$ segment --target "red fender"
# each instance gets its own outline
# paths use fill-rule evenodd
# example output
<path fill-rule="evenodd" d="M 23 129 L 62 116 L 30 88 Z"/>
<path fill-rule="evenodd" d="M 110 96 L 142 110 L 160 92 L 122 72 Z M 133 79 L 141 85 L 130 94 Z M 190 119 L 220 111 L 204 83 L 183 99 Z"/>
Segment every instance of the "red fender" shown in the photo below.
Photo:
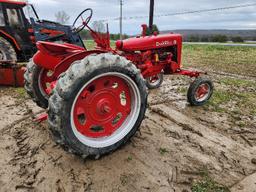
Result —
<path fill-rule="evenodd" d="M 66 58 L 57 65 L 54 70 L 54 74 L 53 74 L 55 78 L 58 78 L 59 75 L 64 72 L 70 67 L 73 62 L 84 59 L 86 57 L 92 54 L 96 54 L 105 53 L 108 51 L 98 50 L 91 50 L 89 51 L 85 51 L 74 54 Z"/>
<path fill-rule="evenodd" d="M 37 65 L 43 68 L 54 71 L 55 67 L 61 62 L 67 58 L 78 53 L 84 52 L 85 50 L 84 48 L 70 44 L 60 44 L 49 42 L 38 42 L 37 44 L 38 52 L 34 55 L 33 60 Z"/>
<path fill-rule="evenodd" d="M 51 77 L 51 85 L 49 89 L 48 87 L 47 93 L 50 94 L 56 85 L 57 80 L 60 75 L 64 72 L 76 61 L 81 60 L 88 56 L 92 54 L 97 54 L 104 53 L 107 51 L 96 50 L 93 50 L 89 51 L 85 51 L 78 53 L 72 55 L 68 57 L 62 61 L 57 65 L 56 66 Z"/>

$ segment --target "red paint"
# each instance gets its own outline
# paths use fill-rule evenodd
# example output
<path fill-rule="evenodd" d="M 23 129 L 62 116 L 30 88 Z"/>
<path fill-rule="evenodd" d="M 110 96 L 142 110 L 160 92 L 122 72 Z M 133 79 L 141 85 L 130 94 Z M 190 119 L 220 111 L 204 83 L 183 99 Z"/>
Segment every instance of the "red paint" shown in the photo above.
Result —
<path fill-rule="evenodd" d="M 156 49 L 168 47 L 173 46 L 181 46 L 182 42 L 182 36 L 178 34 L 163 34 L 165 35 L 161 35 L 145 36 L 132 38 L 125 40 L 124 39 L 121 44 L 120 40 L 118 41 L 117 41 L 116 45 L 119 50 L 126 51 L 143 51 Z M 122 46 L 119 45 L 122 44 Z"/>
<path fill-rule="evenodd" d="M 57 79 L 58 77 L 58 76 L 69 68 L 72 63 L 78 60 L 81 60 L 88 56 L 92 54 L 97 54 L 104 53 L 104 51 L 98 50 L 93 50 L 91 51 L 85 51 L 79 52 L 68 57 L 63 60 L 55 67 L 54 71 L 54 75 Z"/>
<path fill-rule="evenodd" d="M 50 95 L 51 91 L 49 93 L 49 89 L 48 91 L 50 84 L 51 86 L 52 81 L 53 83 L 55 79 L 54 78 L 51 71 L 46 69 L 44 69 L 40 74 L 40 82 L 39 82 L 43 91 L 49 95 Z"/>
<path fill-rule="evenodd" d="M 47 120 L 48 118 L 48 114 L 47 113 L 43 113 L 41 114 L 37 116 L 36 115 L 35 122 L 36 122 L 40 123 Z"/>
<path fill-rule="evenodd" d="M 20 1 L 8 0 L 0 0 L 0 3 L 4 3 L 13 4 L 25 6 L 28 4 L 25 2 Z"/>
<path fill-rule="evenodd" d="M 52 30 L 48 29 L 41 29 L 40 32 L 42 34 L 46 34 L 50 36 L 48 37 L 54 37 L 60 35 L 64 35 L 65 33 L 61 31 Z"/>
<path fill-rule="evenodd" d="M 60 44 L 49 42 L 44 42 L 38 41 L 37 44 L 38 52 L 34 55 L 33 59 L 35 63 L 43 68 L 45 68 L 53 71 L 56 66 L 63 60 L 68 57 L 77 53 L 84 51 L 84 49 L 78 46 L 69 44 Z"/>
<path fill-rule="evenodd" d="M 73 113 L 74 119 L 74 123 L 78 131 L 82 134 L 87 137 L 93 138 L 97 138 L 109 136 L 119 128 L 124 122 L 130 113 L 131 109 L 131 97 L 129 87 L 123 79 L 119 77 L 109 75 L 97 79 L 92 82 L 87 86 L 84 89 L 78 97 L 75 105 Z M 125 103 L 121 103 L 121 94 L 125 94 Z M 115 121 L 112 120 L 115 119 Z"/>
<path fill-rule="evenodd" d="M 209 86 L 205 84 L 201 84 L 203 85 L 200 85 L 196 91 L 196 95 L 195 96 L 197 100 L 201 99 L 202 98 L 207 94 L 209 93 Z"/>
<path fill-rule="evenodd" d="M 5 64 L 7 65 L 0 64 L 0 85 L 11 86 L 19 87 L 23 87 L 24 85 L 24 78 L 23 76 L 25 72 L 26 69 L 27 68 L 12 64 Z"/>

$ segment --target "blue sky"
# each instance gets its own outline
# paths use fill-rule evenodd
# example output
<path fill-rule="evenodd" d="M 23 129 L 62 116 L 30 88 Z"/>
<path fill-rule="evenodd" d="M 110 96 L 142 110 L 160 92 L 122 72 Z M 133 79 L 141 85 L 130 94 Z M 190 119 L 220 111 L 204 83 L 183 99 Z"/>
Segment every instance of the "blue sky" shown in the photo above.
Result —
<path fill-rule="evenodd" d="M 256 29 L 256 6 L 253 7 L 241 8 L 216 12 L 211 12 L 205 13 L 174 16 L 155 18 L 155 22 L 161 30 L 186 29 Z M 63 10 L 70 15 L 70 24 L 74 19 L 83 9 L 90 7 L 94 10 L 93 20 L 99 20 L 109 18 L 115 18 L 119 16 L 119 0 L 29 0 L 30 3 L 34 4 L 41 18 L 51 20 L 55 20 L 55 13 Z M 214 0 L 216 1 L 208 0 L 193 0 L 195 1 L 187 0 L 155 0 L 155 14 L 175 13 L 176 12 L 196 10 L 206 9 L 245 4 L 256 3 L 256 0 Z M 149 0 L 123 0 L 124 2 L 123 11 L 124 17 L 137 16 L 147 16 L 149 9 Z M 141 31 L 140 26 L 143 23 L 148 23 L 148 18 L 141 18 L 143 19 L 125 20 L 123 24 L 123 29 L 126 34 L 137 34 Z M 111 32 L 118 33 L 119 29 L 119 21 L 108 20 L 109 26 Z"/>

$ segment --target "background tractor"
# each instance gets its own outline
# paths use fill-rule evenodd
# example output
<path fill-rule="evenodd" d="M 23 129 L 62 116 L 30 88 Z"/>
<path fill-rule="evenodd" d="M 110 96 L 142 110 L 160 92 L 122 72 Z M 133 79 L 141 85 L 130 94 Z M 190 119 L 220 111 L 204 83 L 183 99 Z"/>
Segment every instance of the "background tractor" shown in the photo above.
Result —
<path fill-rule="evenodd" d="M 159 78 L 162 82 L 162 74 L 177 75 L 183 75 L 196 79 L 191 83 L 188 93 L 188 100 L 191 105 L 198 106 L 205 104 L 211 97 L 213 90 L 213 85 L 211 81 L 200 76 L 206 73 L 181 69 L 182 36 L 178 34 L 167 34 L 159 35 L 152 32 L 152 35 L 146 36 L 147 25 L 142 25 L 142 35 L 121 41 L 117 41 L 115 49 L 111 48 L 108 29 L 106 34 L 101 34 L 94 31 L 88 25 L 92 17 L 93 13 L 92 9 L 87 9 L 79 15 L 75 21 L 74 26 L 78 26 L 75 31 L 83 30 L 84 26 L 88 28 L 96 44 L 95 49 L 89 51 L 84 48 L 67 43 L 61 44 L 50 42 L 37 42 L 38 51 L 28 65 L 25 75 L 26 84 L 25 87 L 27 91 L 38 105 L 44 108 L 48 108 L 48 114 L 44 114 L 40 116 L 39 120 L 48 119 L 52 132 L 57 143 L 59 143 L 70 152 L 74 153 L 83 157 L 91 156 L 96 158 L 114 151 L 126 143 L 136 132 L 139 128 L 144 117 L 147 105 L 147 84 L 153 87 L 159 86 Z M 150 20 L 150 24 L 149 28 L 152 28 L 152 16 Z M 153 7 L 151 3 L 151 13 L 153 16 Z"/>
<path fill-rule="evenodd" d="M 37 51 L 36 44 L 37 41 L 66 42 L 79 46 L 84 47 L 84 45 L 76 30 L 74 32 L 72 27 L 63 25 L 52 21 L 40 20 L 37 13 L 32 5 L 25 2 L 10 0 L 0 0 L 0 85 L 15 85 L 19 86 L 23 85 L 23 74 L 25 69 L 15 63 L 20 62 L 28 61 Z"/>

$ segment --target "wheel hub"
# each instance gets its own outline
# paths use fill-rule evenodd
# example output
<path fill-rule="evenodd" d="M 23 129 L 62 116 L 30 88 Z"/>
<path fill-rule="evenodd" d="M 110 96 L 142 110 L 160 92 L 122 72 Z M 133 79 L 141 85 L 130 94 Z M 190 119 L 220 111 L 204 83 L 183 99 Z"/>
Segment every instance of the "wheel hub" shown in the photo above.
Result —
<path fill-rule="evenodd" d="M 200 102 L 206 99 L 208 96 L 210 92 L 210 88 L 208 84 L 203 84 L 199 86 L 196 92 L 196 100 Z"/>
<path fill-rule="evenodd" d="M 131 96 L 129 87 L 125 81 L 121 78 L 116 76 L 107 76 L 95 80 L 85 87 L 78 97 L 75 104 L 73 115 L 75 125 L 78 131 L 83 135 L 87 137 L 94 138 L 98 138 L 107 137 L 111 135 L 120 128 L 125 121 L 129 115 L 131 111 Z"/>
<path fill-rule="evenodd" d="M 109 114 L 110 113 L 112 109 L 111 108 L 108 100 L 107 99 L 104 99 L 100 100 L 97 104 L 97 111 L 99 115 Z"/>

